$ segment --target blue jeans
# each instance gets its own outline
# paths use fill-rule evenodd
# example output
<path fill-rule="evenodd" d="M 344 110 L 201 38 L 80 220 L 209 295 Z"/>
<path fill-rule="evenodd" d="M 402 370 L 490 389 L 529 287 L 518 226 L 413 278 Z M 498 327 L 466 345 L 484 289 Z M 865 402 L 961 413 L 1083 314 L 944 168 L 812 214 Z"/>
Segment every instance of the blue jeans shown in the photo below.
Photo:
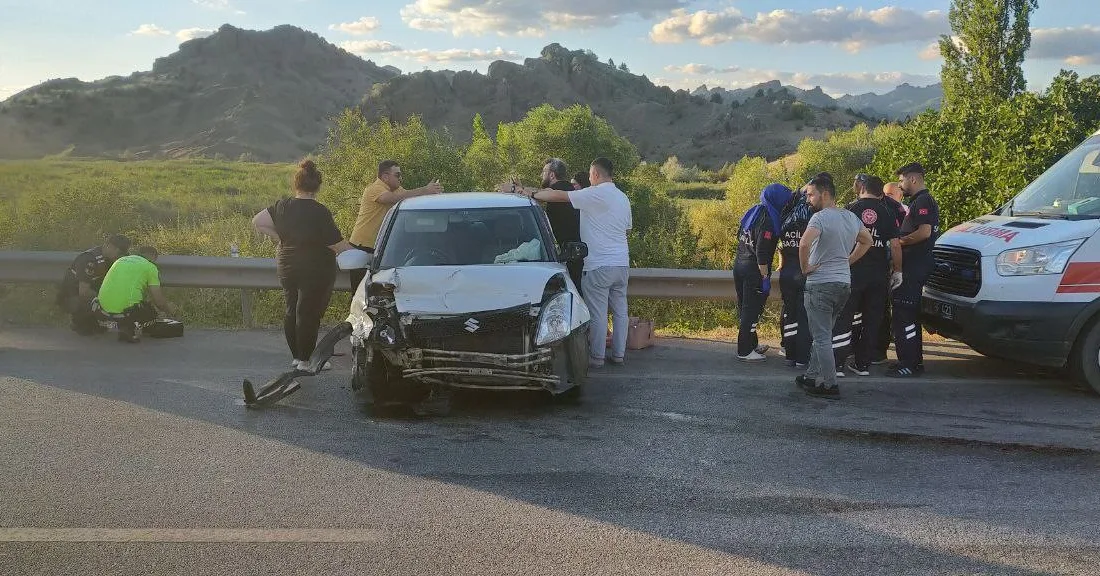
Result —
<path fill-rule="evenodd" d="M 810 359 L 805 376 L 816 380 L 820 377 L 825 387 L 833 387 L 837 386 L 836 373 L 836 365 L 832 347 L 834 326 L 849 298 L 851 289 L 850 284 L 837 282 L 806 284 L 804 298 L 805 308 L 811 336 L 813 340 Z"/>

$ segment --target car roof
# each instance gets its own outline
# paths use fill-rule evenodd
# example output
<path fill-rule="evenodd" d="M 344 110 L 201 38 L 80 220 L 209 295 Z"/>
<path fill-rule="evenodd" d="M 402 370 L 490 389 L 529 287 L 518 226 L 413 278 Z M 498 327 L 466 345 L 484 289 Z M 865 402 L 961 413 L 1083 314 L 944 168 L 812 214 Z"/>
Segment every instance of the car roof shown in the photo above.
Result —
<path fill-rule="evenodd" d="M 529 207 L 533 205 L 533 201 L 523 195 L 504 193 L 474 192 L 449 192 L 445 193 L 414 197 L 402 201 L 399 210 L 461 209 L 468 208 L 494 208 Z"/>

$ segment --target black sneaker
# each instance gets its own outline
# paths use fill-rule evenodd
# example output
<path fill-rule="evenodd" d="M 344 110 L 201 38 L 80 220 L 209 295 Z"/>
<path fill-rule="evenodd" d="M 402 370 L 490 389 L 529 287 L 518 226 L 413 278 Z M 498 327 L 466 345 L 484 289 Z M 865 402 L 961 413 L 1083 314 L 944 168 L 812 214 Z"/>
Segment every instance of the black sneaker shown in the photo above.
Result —
<path fill-rule="evenodd" d="M 882 356 L 874 359 L 870 361 L 871 366 L 872 365 L 880 365 L 886 363 L 888 359 L 886 355 L 882 355 Z"/>
<path fill-rule="evenodd" d="M 906 378 L 919 376 L 924 372 L 923 367 L 919 366 L 916 368 L 910 368 L 899 366 L 886 372 L 885 376 L 893 378 Z"/>
<path fill-rule="evenodd" d="M 811 387 L 804 387 L 805 392 L 809 395 L 818 397 L 833 398 L 840 397 L 839 386 L 826 387 L 824 384 L 818 384 Z"/>
<path fill-rule="evenodd" d="M 804 389 L 808 389 L 812 388 L 816 386 L 816 380 L 812 378 L 809 378 L 804 375 L 800 375 L 795 378 L 796 384 Z"/>
<path fill-rule="evenodd" d="M 869 370 L 865 367 L 862 368 L 857 365 L 854 359 L 850 359 L 845 363 L 845 368 L 849 371 L 857 375 L 862 376 L 869 376 L 870 374 Z"/>

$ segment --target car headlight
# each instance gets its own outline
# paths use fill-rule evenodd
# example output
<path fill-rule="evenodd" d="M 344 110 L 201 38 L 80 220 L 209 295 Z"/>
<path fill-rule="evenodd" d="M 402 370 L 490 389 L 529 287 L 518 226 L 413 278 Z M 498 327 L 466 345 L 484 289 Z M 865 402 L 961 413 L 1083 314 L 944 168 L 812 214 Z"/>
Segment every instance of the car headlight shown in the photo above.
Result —
<path fill-rule="evenodd" d="M 1059 274 L 1063 272 L 1076 249 L 1081 246 L 1085 239 L 1079 239 L 1070 241 L 1011 250 L 1003 252 L 996 258 L 996 266 L 998 274 L 1002 276 L 1013 276 Z"/>
<path fill-rule="evenodd" d="M 540 314 L 535 344 L 542 345 L 560 340 L 566 337 L 570 332 L 572 305 L 572 294 L 568 292 L 563 292 L 554 296 L 544 305 Z"/>

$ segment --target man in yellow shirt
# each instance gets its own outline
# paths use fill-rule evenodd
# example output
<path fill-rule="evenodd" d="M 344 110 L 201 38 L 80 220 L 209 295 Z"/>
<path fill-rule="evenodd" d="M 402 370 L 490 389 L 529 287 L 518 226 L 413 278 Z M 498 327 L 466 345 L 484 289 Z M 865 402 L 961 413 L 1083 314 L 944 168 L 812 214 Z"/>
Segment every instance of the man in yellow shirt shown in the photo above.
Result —
<path fill-rule="evenodd" d="M 139 341 L 138 328 L 147 326 L 156 320 L 156 309 L 175 314 L 176 309 L 164 296 L 160 286 L 159 271 L 155 263 L 158 256 L 157 250 L 150 246 L 143 246 L 136 249 L 137 254 L 121 257 L 112 264 L 104 279 L 94 306 L 98 307 L 106 316 L 118 318 L 119 341 L 134 343 Z"/>
<path fill-rule="evenodd" d="M 443 190 L 437 179 L 423 187 L 411 190 L 404 189 L 401 184 L 403 174 L 400 165 L 394 160 L 384 160 L 378 166 L 377 179 L 365 188 L 362 196 L 357 218 L 349 241 L 352 246 L 373 254 L 378 233 L 385 215 L 392 205 L 403 199 L 425 195 L 442 193 Z M 365 276 L 366 270 L 351 270 L 351 287 L 354 292 Z"/>

